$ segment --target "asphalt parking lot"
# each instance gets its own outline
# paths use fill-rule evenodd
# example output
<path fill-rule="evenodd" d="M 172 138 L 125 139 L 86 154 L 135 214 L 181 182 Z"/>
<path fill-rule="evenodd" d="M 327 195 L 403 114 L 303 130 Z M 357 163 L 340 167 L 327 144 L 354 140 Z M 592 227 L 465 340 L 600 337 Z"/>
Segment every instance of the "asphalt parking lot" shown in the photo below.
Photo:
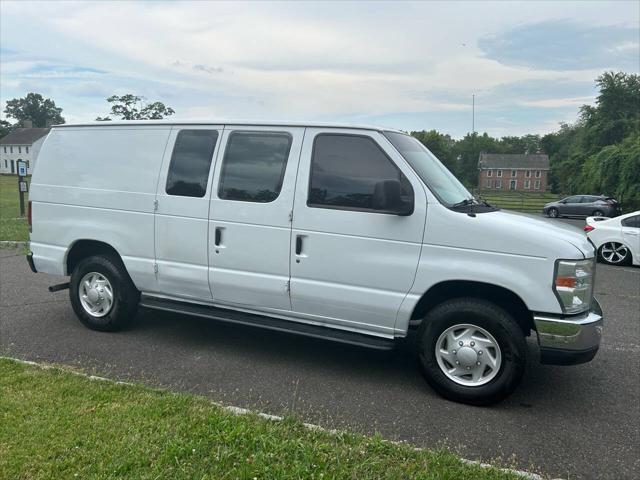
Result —
<path fill-rule="evenodd" d="M 380 352 L 288 335 L 217 323 L 201 319 L 141 310 L 134 326 L 129 331 L 108 334 L 87 330 L 75 319 L 66 291 L 50 294 L 46 286 L 60 282 L 60 278 L 31 274 L 20 251 L 0 249 L 0 354 L 25 359 L 78 366 L 100 375 L 199 393 L 224 403 L 278 414 L 293 412 L 308 421 L 329 427 L 372 433 L 378 431 L 385 437 L 427 447 L 443 445 L 458 451 L 465 458 L 495 461 L 561 478 L 637 478 L 640 461 L 640 268 L 598 266 L 595 290 L 605 313 L 605 331 L 600 352 L 590 364 L 568 367 L 539 366 L 534 342 L 530 342 L 530 361 L 522 384 L 514 395 L 501 404 L 487 408 L 472 407 L 449 402 L 437 396 L 420 376 L 408 341 L 392 352 Z M 568 221 L 581 226 L 584 221 Z"/>

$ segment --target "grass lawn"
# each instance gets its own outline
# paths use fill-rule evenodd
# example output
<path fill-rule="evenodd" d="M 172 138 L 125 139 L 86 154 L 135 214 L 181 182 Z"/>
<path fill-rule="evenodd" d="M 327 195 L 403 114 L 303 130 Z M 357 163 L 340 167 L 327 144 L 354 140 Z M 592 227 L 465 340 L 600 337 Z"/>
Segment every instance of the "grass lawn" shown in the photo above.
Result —
<path fill-rule="evenodd" d="M 0 175 L 0 240 L 19 241 L 28 241 L 28 227 L 26 218 L 20 218 L 18 186 L 18 177 L 14 175 Z M 27 210 L 28 193 L 25 196 L 25 215 Z M 28 181 L 31 181 L 29 176 Z"/>
<path fill-rule="evenodd" d="M 202 397 L 89 379 L 59 368 L 39 368 L 0 358 L 0 479 L 48 479 L 61 478 L 98 479 L 121 478 L 141 479 L 306 478 L 356 479 L 377 478 L 406 479 L 514 479 L 516 475 L 464 463 L 447 451 L 417 451 L 408 446 L 390 443 L 377 436 L 372 437 L 343 433 L 334 434 L 308 429 L 299 421 L 291 418 L 280 421 L 267 420 L 255 415 L 234 415 Z"/>
<path fill-rule="evenodd" d="M 530 213 L 541 213 L 542 209 L 545 204 L 560 199 L 560 195 L 548 192 L 540 193 L 508 192 L 500 192 L 488 190 L 474 191 L 474 193 L 480 196 L 490 204 L 503 209 L 509 210 L 513 210 Z"/>

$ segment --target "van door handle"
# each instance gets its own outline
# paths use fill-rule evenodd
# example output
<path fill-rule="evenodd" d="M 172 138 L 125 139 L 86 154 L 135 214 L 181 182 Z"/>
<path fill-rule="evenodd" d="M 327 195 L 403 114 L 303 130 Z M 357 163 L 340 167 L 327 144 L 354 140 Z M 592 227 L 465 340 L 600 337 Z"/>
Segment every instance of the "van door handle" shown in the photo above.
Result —
<path fill-rule="evenodd" d="M 302 236 L 298 235 L 297 234 L 296 239 L 295 254 L 299 256 L 302 252 L 303 241 Z"/>
<path fill-rule="evenodd" d="M 222 228 L 218 227 L 216 227 L 215 232 L 215 237 L 214 242 L 215 246 L 220 246 L 221 241 L 222 237 Z"/>

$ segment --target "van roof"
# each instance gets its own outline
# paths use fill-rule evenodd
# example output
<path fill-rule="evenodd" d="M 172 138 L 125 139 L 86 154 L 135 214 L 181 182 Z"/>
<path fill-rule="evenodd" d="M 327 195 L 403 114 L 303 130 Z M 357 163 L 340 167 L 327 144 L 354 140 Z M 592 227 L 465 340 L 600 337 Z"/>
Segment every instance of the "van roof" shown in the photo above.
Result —
<path fill-rule="evenodd" d="M 342 123 L 325 122 L 307 121 L 286 121 L 242 120 L 172 120 L 164 119 L 161 120 L 97 121 L 55 125 L 51 128 L 58 128 L 98 126 L 165 125 L 169 126 L 188 125 L 235 125 L 258 126 L 299 127 L 340 128 L 381 131 L 391 131 L 401 133 L 407 133 L 396 129 L 379 126 Z"/>

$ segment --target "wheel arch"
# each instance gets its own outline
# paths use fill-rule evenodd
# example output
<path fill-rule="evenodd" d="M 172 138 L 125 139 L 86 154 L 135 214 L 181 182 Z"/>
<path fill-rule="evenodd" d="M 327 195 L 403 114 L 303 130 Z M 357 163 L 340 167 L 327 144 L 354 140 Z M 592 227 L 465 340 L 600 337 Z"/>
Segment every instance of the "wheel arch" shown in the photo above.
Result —
<path fill-rule="evenodd" d="M 513 316 L 525 335 L 529 335 L 534 330 L 533 315 L 520 296 L 508 289 L 494 284 L 476 281 L 460 280 L 447 280 L 436 284 L 429 288 L 421 297 L 412 311 L 410 323 L 412 327 L 417 327 L 428 312 L 436 306 L 450 299 L 467 297 L 483 299 L 494 303 L 503 308 Z"/>
<path fill-rule="evenodd" d="M 109 254 L 115 256 L 124 266 L 124 263 L 120 254 L 113 246 L 105 242 L 91 239 L 78 239 L 70 247 L 67 252 L 65 260 L 65 264 L 66 274 L 69 276 L 77 264 L 83 259 L 89 256 L 102 254 L 103 255 Z"/>

